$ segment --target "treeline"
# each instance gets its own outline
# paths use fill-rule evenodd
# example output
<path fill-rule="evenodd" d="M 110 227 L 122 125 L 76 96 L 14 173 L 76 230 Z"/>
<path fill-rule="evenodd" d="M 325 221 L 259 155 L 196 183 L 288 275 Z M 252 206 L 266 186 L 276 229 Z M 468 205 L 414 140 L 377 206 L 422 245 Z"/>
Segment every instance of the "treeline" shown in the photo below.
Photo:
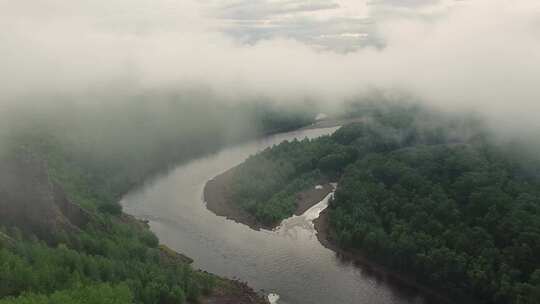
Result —
<path fill-rule="evenodd" d="M 452 117 L 416 106 L 402 105 L 379 105 L 371 103 L 360 106 L 358 113 L 363 113 L 362 121 L 342 127 L 332 135 L 314 140 L 284 143 L 253 157 L 244 164 L 237 179 L 236 192 L 241 194 L 239 202 L 254 200 L 253 205 L 277 204 L 270 197 L 303 175 L 317 172 L 330 179 L 336 178 L 340 181 L 335 196 L 329 207 L 330 235 L 341 247 L 355 250 L 396 271 L 408 274 L 420 282 L 444 292 L 456 300 L 468 300 L 475 303 L 540 303 L 540 166 L 536 159 L 526 158 L 518 146 L 505 146 L 496 142 L 479 120 L 469 117 Z M 259 209 L 273 209 L 265 206 Z"/>
<path fill-rule="evenodd" d="M 106 215 L 100 215 L 78 233 L 55 233 L 53 243 L 41 241 L 30 233 L 26 233 L 15 227 L 0 232 L 7 237 L 0 244 L 0 303 L 134 303 L 184 303 L 188 300 L 195 302 L 202 295 L 210 292 L 215 283 L 215 278 L 210 275 L 194 271 L 187 263 L 179 263 L 169 264 L 161 257 L 157 238 L 147 229 L 133 224 L 125 223 L 116 218 Z"/>
<path fill-rule="evenodd" d="M 15 109 L 0 122 L 0 164 L 6 164 L 16 159 L 28 167 L 30 162 L 20 158 L 39 159 L 46 163 L 48 180 L 30 179 L 18 189 L 37 189 L 37 183 L 54 183 L 60 185 L 70 200 L 83 207 L 90 220 L 82 226 L 62 231 L 31 231 L 35 225 L 19 221 L 16 226 L 0 224 L 0 303 L 172 303 L 196 302 L 211 291 L 219 278 L 193 270 L 187 262 L 180 259 L 165 258 L 156 238 L 144 225 L 123 215 L 118 202 L 120 196 L 152 175 L 196 156 L 214 151 L 227 144 L 249 139 L 260 134 L 285 130 L 310 123 L 315 115 L 307 111 L 286 111 L 282 108 L 265 103 L 219 103 L 214 100 L 181 96 L 155 97 L 151 103 L 148 96 L 141 96 L 140 100 L 116 101 L 109 103 L 52 103 L 41 109 Z M 0 213 L 4 217 L 14 209 L 27 207 L 17 206 L 9 189 L 0 188 L 0 199 L 8 208 Z M 60 217 L 42 220 L 56 227 L 54 221 L 65 221 Z M 49 189 L 41 184 L 39 189 Z"/>
<path fill-rule="evenodd" d="M 343 247 L 359 249 L 372 258 L 399 271 L 414 274 L 419 281 L 438 287 L 455 297 L 472 298 L 478 303 L 538 303 L 540 292 L 540 203 L 540 184 L 537 178 L 528 176 L 492 146 L 484 145 L 455 144 L 451 145 L 419 146 L 401 149 L 387 153 L 370 154 L 348 168 L 340 181 L 340 186 L 332 203 L 330 216 L 335 238 Z"/>
<path fill-rule="evenodd" d="M 265 225 L 271 226 L 292 215 L 297 208 L 296 194 L 301 191 L 312 188 L 316 185 L 330 181 L 337 176 L 341 166 L 355 159 L 357 153 L 354 149 L 334 143 L 328 135 L 314 141 L 309 139 L 286 141 L 251 157 L 235 169 L 231 184 L 232 193 L 231 200 L 245 210 L 254 215 L 259 222 Z"/>
<path fill-rule="evenodd" d="M 100 284 L 93 286 L 79 286 L 78 288 L 67 290 L 57 291 L 49 295 L 30 294 L 26 294 L 18 298 L 8 298 L 0 300 L 0 303 L 5 304 L 48 304 L 67 303 L 96 304 L 116 304 L 133 303 L 133 297 L 130 290 L 125 285 L 113 286 L 109 284 Z"/>

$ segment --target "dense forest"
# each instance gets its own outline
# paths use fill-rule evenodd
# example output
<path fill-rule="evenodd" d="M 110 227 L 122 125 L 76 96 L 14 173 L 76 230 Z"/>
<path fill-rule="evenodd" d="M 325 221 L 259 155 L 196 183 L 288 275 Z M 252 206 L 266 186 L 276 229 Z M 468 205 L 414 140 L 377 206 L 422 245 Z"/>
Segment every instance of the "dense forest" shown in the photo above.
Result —
<path fill-rule="evenodd" d="M 412 105 L 382 105 L 369 103 L 351 108 L 361 117 L 360 121 L 342 127 L 332 135 L 312 140 L 285 142 L 251 157 L 237 169 L 232 185 L 235 202 L 262 221 L 277 221 L 291 215 L 296 205 L 291 194 L 321 180 L 338 181 L 338 187 L 329 207 L 330 236 L 342 248 L 359 252 L 397 272 L 403 273 L 456 299 L 480 303 L 540 303 L 540 166 L 537 158 L 532 157 L 518 144 L 503 144 L 477 119 L 471 116 L 454 116 Z"/>
<path fill-rule="evenodd" d="M 1 122 L 0 145 L 0 303 L 175 303 L 196 302 L 222 282 L 220 278 L 192 269 L 189 259 L 159 245 L 159 241 L 144 224 L 122 213 L 118 200 L 122 194 L 155 174 L 183 161 L 205 153 L 210 153 L 226 144 L 248 139 L 262 134 L 291 129 L 311 122 L 314 115 L 304 110 L 290 111 L 264 103 L 234 104 L 216 104 L 206 100 L 187 100 L 176 96 L 152 102 L 133 101 L 103 105 L 95 104 L 52 104 L 40 112 L 33 109 L 15 109 Z"/>
<path fill-rule="evenodd" d="M 180 262 L 169 264 L 161 257 L 157 239 L 145 228 L 136 228 L 134 224 L 123 223 L 109 216 L 100 215 L 96 219 L 88 224 L 83 230 L 73 234 L 62 234 L 55 236 L 54 243 L 46 243 L 13 227 L 2 233 L 11 242 L 3 242 L 0 251 L 0 279 L 2 283 L 0 287 L 0 303 L 133 303 L 183 303 L 187 300 L 195 301 L 203 294 L 208 294 L 215 283 L 215 277 L 192 270 L 188 263 Z"/>
<path fill-rule="evenodd" d="M 303 190 L 311 188 L 330 179 L 335 173 L 331 165 L 334 155 L 338 155 L 347 161 L 352 160 L 355 156 L 355 151 L 342 146 L 337 146 L 332 143 L 330 137 L 326 136 L 315 141 L 319 144 L 314 145 L 309 139 L 286 141 L 249 158 L 235 169 L 231 184 L 232 188 L 231 201 L 255 216 L 258 221 L 265 225 L 271 226 L 292 215 L 296 209 L 296 194 Z"/>

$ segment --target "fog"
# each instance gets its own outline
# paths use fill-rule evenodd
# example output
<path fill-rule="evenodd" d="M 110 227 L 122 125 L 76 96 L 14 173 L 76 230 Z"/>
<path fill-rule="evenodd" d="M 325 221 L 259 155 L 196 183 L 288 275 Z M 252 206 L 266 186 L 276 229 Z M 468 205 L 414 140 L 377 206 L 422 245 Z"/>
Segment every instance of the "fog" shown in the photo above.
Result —
<path fill-rule="evenodd" d="M 489 117 L 491 122 L 512 131 L 540 130 L 540 121 L 537 116 L 540 109 L 540 6 L 536 0 L 405 1 L 382 1 L 354 6 L 351 1 L 317 1 L 308 6 L 305 1 L 290 1 L 292 7 L 280 6 L 280 1 L 255 1 L 247 8 L 240 6 L 242 1 L 99 0 L 95 1 L 27 0 L 0 0 L 0 91 L 2 108 L 22 103 L 39 104 L 58 99 L 91 102 L 107 102 L 143 92 L 179 92 L 196 88 L 211 92 L 218 100 L 226 102 L 262 97 L 284 104 L 313 99 L 331 107 L 375 89 L 407 93 L 431 105 L 453 111 L 472 110 Z M 334 48 L 313 43 L 315 33 L 321 37 L 345 37 Z M 277 15 L 285 26 L 256 37 L 264 22 L 274 22 Z M 322 32 L 325 28 L 346 28 L 342 33 Z M 352 39 L 350 48 L 341 47 Z M 238 20 L 251 21 L 240 26 Z M 355 40 L 368 38 L 363 44 Z"/>

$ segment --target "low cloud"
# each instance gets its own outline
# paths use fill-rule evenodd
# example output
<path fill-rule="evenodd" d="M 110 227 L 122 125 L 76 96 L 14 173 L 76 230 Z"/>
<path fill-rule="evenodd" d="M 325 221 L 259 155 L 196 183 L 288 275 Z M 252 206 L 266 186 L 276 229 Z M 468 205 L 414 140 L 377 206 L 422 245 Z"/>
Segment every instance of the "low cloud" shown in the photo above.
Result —
<path fill-rule="evenodd" d="M 540 78 L 540 11 L 536 0 L 511 1 L 505 0 L 435 1 L 406 1 L 411 5 L 394 7 L 391 2 L 364 4 L 368 9 L 365 13 L 361 7 L 347 7 L 347 1 L 327 2 L 334 7 L 325 7 L 321 1 L 308 8 L 302 1 L 293 1 L 289 12 L 268 5 L 255 14 L 258 23 L 235 24 L 223 19 L 223 15 L 244 19 L 229 6 L 218 14 L 215 7 L 222 7 L 225 2 L 203 1 L 98 0 L 86 3 L 60 0 L 16 1 L 0 0 L 0 87 L 2 103 L 39 102 L 55 96 L 81 96 L 88 93 L 131 92 L 154 90 L 180 90 L 193 87 L 205 87 L 227 101 L 250 96 L 262 96 L 285 102 L 309 99 L 334 104 L 373 88 L 408 91 L 433 105 L 452 110 L 473 110 L 484 114 L 499 124 L 515 130 L 539 130 L 540 90 L 537 83 Z M 316 39 L 339 39 L 339 45 L 354 44 L 346 51 L 318 47 Z M 247 40 L 238 39 L 242 32 L 264 28 L 264 16 L 270 18 L 267 25 L 270 30 L 260 32 L 260 38 Z M 383 43 L 376 46 L 360 43 L 365 34 Z M 329 32 L 320 24 L 337 27 Z"/>
<path fill-rule="evenodd" d="M 231 19 L 240 19 L 255 20 L 268 19 L 277 15 L 287 15 L 333 9 L 339 8 L 339 4 L 331 1 L 317 0 L 306 1 L 306 0 L 273 1 L 263 0 L 244 0 L 229 4 L 218 4 L 214 9 L 214 14 L 222 18 Z"/>

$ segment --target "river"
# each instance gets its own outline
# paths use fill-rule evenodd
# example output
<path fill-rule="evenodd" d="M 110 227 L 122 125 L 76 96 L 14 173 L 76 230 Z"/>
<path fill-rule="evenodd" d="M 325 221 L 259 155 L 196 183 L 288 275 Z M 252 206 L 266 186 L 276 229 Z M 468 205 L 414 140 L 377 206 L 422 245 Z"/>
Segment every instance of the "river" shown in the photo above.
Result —
<path fill-rule="evenodd" d="M 159 238 L 162 243 L 194 259 L 193 266 L 219 275 L 244 281 L 255 289 L 279 295 L 279 304 L 417 304 L 428 303 L 425 299 L 417 293 L 381 279 L 363 267 L 338 258 L 335 253 L 324 247 L 317 241 L 312 221 L 326 205 L 326 199 L 303 214 L 286 220 L 274 231 L 255 231 L 246 226 L 212 214 L 205 206 L 202 194 L 205 183 L 212 178 L 244 161 L 248 156 L 280 142 L 297 138 L 312 138 L 331 133 L 338 128 L 304 129 L 303 130 L 269 136 L 259 140 L 226 148 L 217 153 L 190 161 L 130 192 L 121 201 L 124 211 L 139 218 L 147 219 L 151 229 Z"/>

